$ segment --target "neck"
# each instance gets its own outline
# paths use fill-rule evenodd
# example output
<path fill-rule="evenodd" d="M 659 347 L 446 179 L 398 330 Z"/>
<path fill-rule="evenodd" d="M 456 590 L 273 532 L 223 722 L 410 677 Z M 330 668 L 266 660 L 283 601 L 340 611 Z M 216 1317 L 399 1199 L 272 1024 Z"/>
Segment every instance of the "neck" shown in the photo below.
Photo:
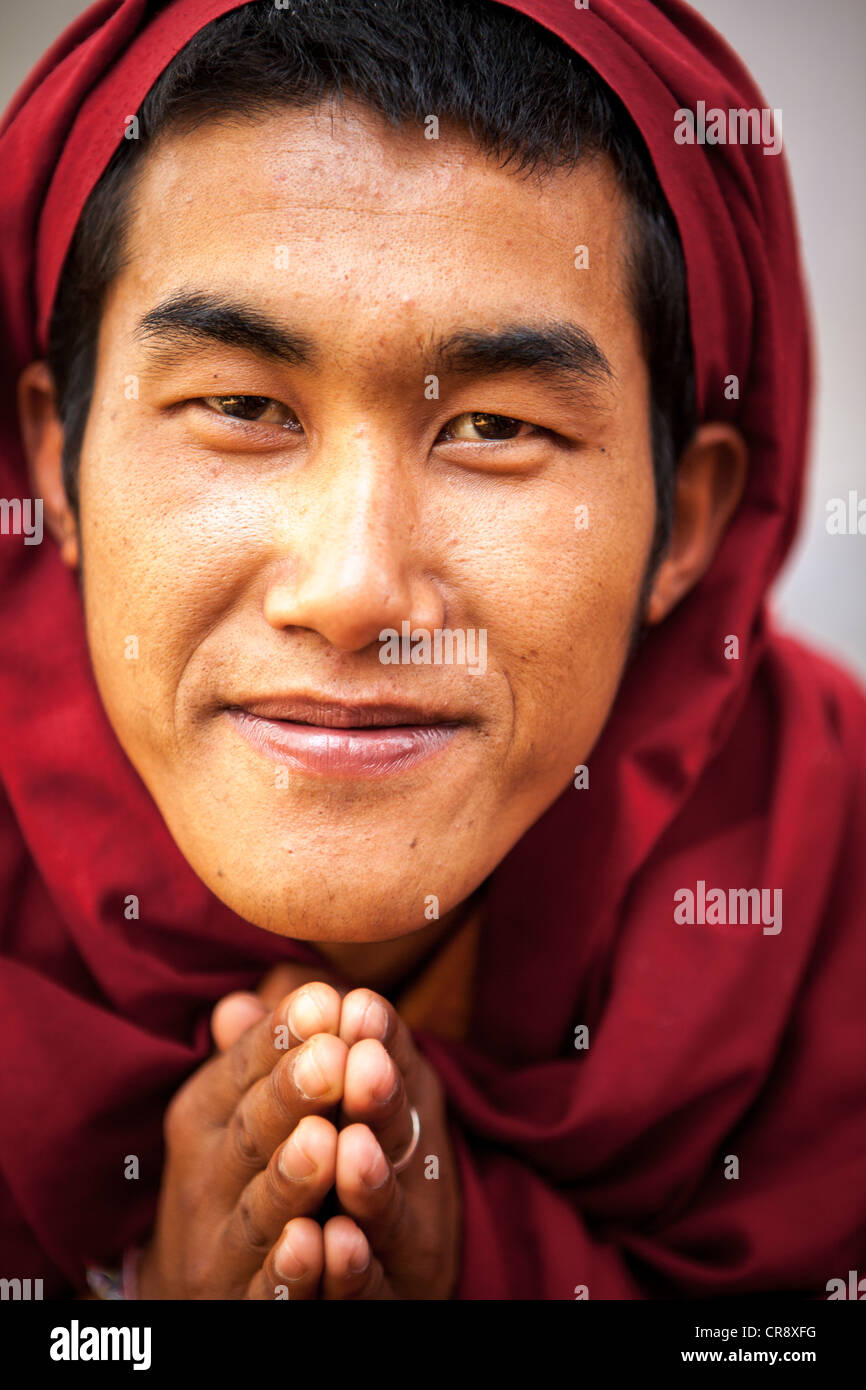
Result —
<path fill-rule="evenodd" d="M 387 990 L 431 954 L 438 943 L 466 920 L 475 907 L 475 894 L 442 917 L 407 935 L 380 942 L 315 942 L 316 949 L 337 968 L 341 975 L 351 984 L 364 985 L 376 990 Z"/>

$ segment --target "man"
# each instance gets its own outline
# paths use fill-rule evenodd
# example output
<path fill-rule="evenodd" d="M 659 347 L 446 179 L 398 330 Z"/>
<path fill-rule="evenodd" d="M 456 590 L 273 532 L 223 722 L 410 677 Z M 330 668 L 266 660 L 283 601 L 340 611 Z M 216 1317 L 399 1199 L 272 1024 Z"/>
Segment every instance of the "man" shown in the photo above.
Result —
<path fill-rule="evenodd" d="M 16 824 L 9 874 L 22 883 L 8 953 L 8 1025 L 31 1056 L 35 1086 L 9 1098 L 11 1150 L 3 1155 L 10 1247 L 60 1285 L 83 1287 L 81 1266 L 143 1243 L 138 1293 L 153 1298 L 623 1298 L 791 1288 L 814 1293 L 856 1257 L 863 1198 L 849 1182 L 858 1133 L 853 869 L 862 784 L 849 757 L 864 711 L 848 679 L 768 631 L 761 605 L 793 531 L 802 466 L 808 354 L 790 208 L 779 158 L 747 145 L 683 143 L 681 111 L 732 90 L 743 108 L 762 104 L 738 64 L 680 3 L 529 8 L 539 22 L 499 5 L 169 3 L 146 18 L 130 0 L 86 17 L 17 100 L 4 132 L 21 171 L 9 214 L 6 301 L 18 386 L 20 441 L 8 444 L 10 496 L 25 457 L 56 550 L 13 552 L 3 643 L 17 658 L 2 690 L 5 783 Z M 67 1029 L 81 1049 L 66 1105 L 48 1124 L 33 1111 L 62 1064 Z M 51 1183 L 58 1148 L 76 1155 L 67 1191 L 100 1193 L 73 1213 Z M 797 1228 L 791 1212 L 820 1183 L 822 1218 Z M 26 254 L 34 255 L 35 320 L 22 292 Z M 818 834 L 799 807 L 827 805 Z M 823 1152 L 805 1146 L 825 1115 Z"/>

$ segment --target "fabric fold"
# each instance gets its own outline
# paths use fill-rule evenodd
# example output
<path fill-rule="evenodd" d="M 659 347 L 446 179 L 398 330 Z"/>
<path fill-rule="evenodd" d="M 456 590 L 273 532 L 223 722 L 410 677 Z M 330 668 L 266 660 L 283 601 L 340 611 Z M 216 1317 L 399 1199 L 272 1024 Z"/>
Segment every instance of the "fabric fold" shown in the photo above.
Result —
<path fill-rule="evenodd" d="M 627 106 L 645 140 L 684 243 L 700 418 L 735 421 L 751 450 L 746 494 L 707 575 L 636 653 L 590 765 L 589 790 L 568 789 L 495 870 L 485 900 L 467 1040 L 417 1034 L 447 1089 L 462 1172 L 465 1225 L 460 1298 L 572 1298 L 584 1283 L 593 1297 L 632 1298 L 790 1289 L 814 1294 L 864 1257 L 866 1123 L 861 1071 L 866 1029 L 856 987 L 864 972 L 864 700 L 849 677 L 774 632 L 766 596 L 797 528 L 809 427 L 810 361 L 808 319 L 784 157 L 765 157 L 761 147 L 677 145 L 674 113 L 701 100 L 727 108 L 767 105 L 736 56 L 703 20 L 678 0 L 595 0 L 586 12 L 549 0 L 515 4 L 589 60 Z M 0 1197 L 20 1272 L 60 1288 L 82 1288 L 84 1261 L 105 1261 L 149 1230 L 160 1176 L 161 1114 L 172 1093 L 207 1054 L 210 1006 L 231 988 L 251 987 L 279 959 L 320 960 L 314 947 L 256 930 L 218 903 L 186 864 L 108 724 L 90 668 L 78 592 L 50 543 L 30 549 L 3 535 L 0 539 L 0 728 L 2 941 L 0 1029 L 15 1063 L 0 1075 Z M 151 83 L 200 27 L 237 6 L 222 0 L 100 0 L 59 39 L 18 93 L 0 129 L 7 188 L 0 216 L 0 493 L 10 499 L 29 491 L 13 393 L 20 370 L 43 352 L 56 283 L 81 209 Z M 782 890 L 783 930 L 676 924 L 673 894 L 698 883 Z M 141 1157 L 141 1180 L 123 1181 L 123 1155 Z M 722 1161 L 738 1154 L 740 1178 L 726 1180 Z M 722 655 L 728 634 L 739 637 L 739 660 Z M 139 920 L 124 919 L 127 895 L 139 898 Z M 589 1047 L 574 1048 L 577 1026 L 589 1028 Z"/>

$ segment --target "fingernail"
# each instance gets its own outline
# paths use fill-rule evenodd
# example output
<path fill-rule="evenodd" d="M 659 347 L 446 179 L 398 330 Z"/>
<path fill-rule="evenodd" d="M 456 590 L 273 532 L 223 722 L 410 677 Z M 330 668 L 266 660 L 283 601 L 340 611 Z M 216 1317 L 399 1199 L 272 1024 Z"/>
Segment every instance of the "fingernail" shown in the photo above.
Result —
<path fill-rule="evenodd" d="M 348 1269 L 353 1274 L 361 1274 L 367 1269 L 370 1263 L 370 1251 L 368 1243 L 364 1239 L 360 1238 L 357 1242 L 354 1250 L 348 1261 Z"/>
<path fill-rule="evenodd" d="M 372 1089 L 373 1098 L 380 1104 L 385 1104 L 394 1098 L 399 1086 L 399 1075 L 395 1067 L 389 1063 L 389 1070 Z"/>
<path fill-rule="evenodd" d="M 321 1010 L 314 996 L 307 991 L 294 998 L 288 1013 L 288 1020 L 291 1030 L 299 1040 L 304 1041 L 320 1030 L 321 1018 Z"/>
<path fill-rule="evenodd" d="M 313 1174 L 316 1170 L 316 1165 L 302 1147 L 296 1137 L 292 1135 L 282 1147 L 278 1162 L 280 1172 L 291 1181 L 301 1181 Z"/>
<path fill-rule="evenodd" d="M 381 1148 L 377 1148 L 376 1155 L 369 1164 L 364 1176 L 364 1183 L 372 1189 L 378 1189 L 385 1183 L 389 1175 L 389 1167 Z"/>
<path fill-rule="evenodd" d="M 295 1083 L 303 1096 L 308 1099 L 320 1098 L 329 1090 L 329 1084 L 315 1056 L 314 1049 L 311 1045 L 302 1050 L 295 1060 L 293 1067 L 293 1076 Z"/>
<path fill-rule="evenodd" d="M 363 1017 L 361 1031 L 362 1037 L 373 1038 L 383 1040 L 387 1034 L 389 1023 L 388 1015 L 384 1007 L 377 1000 L 371 1000 L 368 1004 Z"/>
<path fill-rule="evenodd" d="M 306 1266 L 295 1253 L 286 1237 L 278 1247 L 275 1257 L 275 1265 L 278 1273 L 284 1278 L 291 1281 L 299 1279 L 306 1271 Z"/>

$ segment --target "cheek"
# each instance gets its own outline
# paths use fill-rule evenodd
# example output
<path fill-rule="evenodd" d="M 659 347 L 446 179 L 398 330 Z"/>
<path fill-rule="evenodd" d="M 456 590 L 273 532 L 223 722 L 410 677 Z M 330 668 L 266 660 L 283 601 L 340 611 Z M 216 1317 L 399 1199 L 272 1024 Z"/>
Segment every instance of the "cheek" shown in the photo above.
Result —
<path fill-rule="evenodd" d="M 509 748 L 494 780 L 512 788 L 554 775 L 588 753 L 606 718 L 621 674 L 654 524 L 653 468 L 644 448 L 590 450 L 549 474 L 525 479 L 494 479 L 464 474 L 444 485 L 431 481 L 424 511 L 429 552 L 453 603 L 452 623 L 487 630 L 487 676 L 496 686 L 490 706 Z M 304 549 L 303 534 L 285 534 L 285 506 L 279 505 L 280 491 L 240 475 L 236 464 L 181 457 L 176 450 L 107 431 L 89 442 L 80 477 L 85 606 L 94 671 L 109 716 L 128 753 L 149 761 L 175 749 L 178 691 L 218 644 L 222 648 L 264 636 L 260 588 L 275 546 L 284 556 Z"/>
<path fill-rule="evenodd" d="M 84 603 L 90 652 L 97 683 L 111 721 L 125 745 L 164 741 L 171 735 L 175 693 L 190 656 L 242 593 L 247 579 L 243 558 L 255 552 L 254 538 L 262 524 L 250 494 L 240 489 L 208 490 L 200 468 L 189 474 L 161 459 L 158 449 L 106 436 L 89 442 L 80 470 L 80 502 Z"/>
<path fill-rule="evenodd" d="M 651 459 L 640 449 L 622 461 L 599 451 L 582 471 L 528 497 L 523 516 L 512 516 L 508 534 L 499 533 L 496 571 L 501 578 L 486 603 L 491 630 L 490 645 L 507 665 L 514 700 L 517 759 L 526 759 L 526 742 L 531 742 L 532 767 L 560 768 L 587 755 L 599 734 L 615 697 L 628 648 L 655 524 L 655 498 Z"/>

